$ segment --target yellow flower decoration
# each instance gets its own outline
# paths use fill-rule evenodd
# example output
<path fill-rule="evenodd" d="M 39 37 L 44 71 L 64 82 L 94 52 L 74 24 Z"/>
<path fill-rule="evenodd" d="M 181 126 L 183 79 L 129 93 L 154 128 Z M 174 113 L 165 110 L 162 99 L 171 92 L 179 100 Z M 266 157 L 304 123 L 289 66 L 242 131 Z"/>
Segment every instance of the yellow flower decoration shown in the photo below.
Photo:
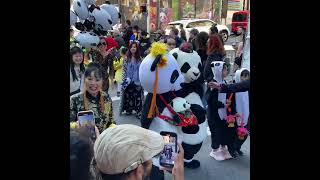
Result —
<path fill-rule="evenodd" d="M 78 126 L 79 125 L 75 122 L 71 122 L 70 125 L 71 130 L 72 129 L 76 129 Z"/>
<path fill-rule="evenodd" d="M 158 67 L 162 68 L 162 67 L 166 66 L 168 59 L 167 58 L 163 56 L 160 61 L 158 65 Z"/>
<path fill-rule="evenodd" d="M 153 56 L 155 57 L 159 55 L 164 55 L 166 53 L 167 49 L 167 45 L 164 43 L 154 42 L 151 47 L 151 51 L 150 51 L 152 55 Z"/>

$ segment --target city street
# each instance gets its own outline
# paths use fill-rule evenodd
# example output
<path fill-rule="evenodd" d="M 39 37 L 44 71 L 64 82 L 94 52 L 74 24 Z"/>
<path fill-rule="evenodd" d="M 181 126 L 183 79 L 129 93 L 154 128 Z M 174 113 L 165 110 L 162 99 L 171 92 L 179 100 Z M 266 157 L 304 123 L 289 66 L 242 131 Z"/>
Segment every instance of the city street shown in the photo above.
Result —
<path fill-rule="evenodd" d="M 221 162 L 219 162 L 210 157 L 209 154 L 211 150 L 210 143 L 211 145 L 211 138 L 209 134 L 207 138 L 204 142 L 201 149 L 198 153 L 195 158 L 196 159 L 200 160 L 201 164 L 200 168 L 195 170 L 185 169 L 185 179 L 188 180 L 246 180 L 250 180 L 250 136 L 243 145 L 242 149 L 245 155 L 236 159 L 228 160 Z M 115 119 L 118 124 L 134 124 L 140 126 L 140 121 L 134 115 L 128 116 L 125 115 L 119 116 L 119 99 L 116 95 L 116 90 L 111 88 L 110 90 L 110 94 L 112 98 L 113 102 L 113 106 Z M 166 180 L 172 179 L 170 174 L 166 174 Z"/>
<path fill-rule="evenodd" d="M 210 143 L 211 145 L 211 138 L 209 135 L 203 144 L 201 149 L 198 153 L 195 158 L 196 159 L 200 160 L 201 164 L 200 168 L 195 170 L 185 169 L 185 179 L 188 180 L 216 180 L 214 179 L 221 180 L 250 180 L 250 136 L 243 145 L 242 149 L 245 155 L 236 159 L 219 162 L 210 157 L 209 154 L 211 150 Z M 134 124 L 140 126 L 140 122 L 134 115 L 128 116 L 124 115 L 119 117 L 118 108 L 119 110 L 119 103 L 120 101 L 116 99 L 113 104 L 115 119 L 118 124 Z M 171 178 L 170 174 L 166 174 L 166 180 L 170 180 Z"/>
<path fill-rule="evenodd" d="M 249 180 L 250 178 L 250 136 L 242 146 L 242 151 L 244 152 L 244 156 L 235 159 L 219 162 L 210 157 L 209 154 L 211 150 L 211 137 L 209 133 L 207 138 L 204 142 L 200 151 L 196 156 L 195 159 L 198 159 L 201 163 L 201 167 L 195 170 L 185 169 L 185 179 L 188 180 Z M 134 124 L 140 126 L 140 121 L 134 115 L 128 116 L 125 115 L 119 116 L 119 106 L 120 98 L 116 96 L 116 87 L 111 87 L 109 93 L 112 98 L 113 102 L 113 106 L 115 119 L 118 124 Z M 231 36 L 225 44 L 226 45 L 231 45 L 235 40 L 235 36 Z M 172 179 L 170 174 L 166 174 L 166 180 L 170 180 Z"/>

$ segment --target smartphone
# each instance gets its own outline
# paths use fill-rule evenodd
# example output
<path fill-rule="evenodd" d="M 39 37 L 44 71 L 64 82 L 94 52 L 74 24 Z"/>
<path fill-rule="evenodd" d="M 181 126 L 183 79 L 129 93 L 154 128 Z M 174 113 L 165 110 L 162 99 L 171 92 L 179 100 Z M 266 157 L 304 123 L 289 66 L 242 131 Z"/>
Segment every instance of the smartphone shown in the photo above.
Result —
<path fill-rule="evenodd" d="M 90 134 L 92 139 L 96 139 L 95 122 L 94 116 L 94 112 L 90 110 L 88 111 L 81 111 L 77 113 L 78 117 L 79 125 L 80 127 L 84 126 L 87 127 L 88 130 Z"/>
<path fill-rule="evenodd" d="M 160 157 L 159 162 L 160 160 L 160 166 L 166 167 L 169 168 L 173 168 L 174 164 L 174 159 L 177 155 L 177 134 L 172 132 L 161 131 L 160 134 L 163 138 L 165 143 L 163 151 L 160 153 Z"/>

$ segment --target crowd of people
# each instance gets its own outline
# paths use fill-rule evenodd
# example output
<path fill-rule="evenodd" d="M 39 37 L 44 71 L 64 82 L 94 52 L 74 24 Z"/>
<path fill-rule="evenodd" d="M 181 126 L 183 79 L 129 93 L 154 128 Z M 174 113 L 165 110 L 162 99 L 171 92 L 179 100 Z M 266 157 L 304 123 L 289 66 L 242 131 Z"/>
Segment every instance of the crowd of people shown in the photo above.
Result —
<path fill-rule="evenodd" d="M 241 148 L 249 133 L 244 133 L 240 138 L 239 128 L 245 128 L 249 132 L 249 99 L 250 73 L 248 69 L 240 69 L 244 42 L 237 44 L 236 73 L 235 84 L 227 84 L 224 79 L 230 71 L 230 63 L 225 61 L 226 53 L 224 49 L 224 43 L 216 27 L 212 27 L 209 32 L 200 32 L 196 29 L 191 29 L 189 39 L 186 38 L 185 30 L 180 26 L 180 30 L 172 28 L 169 35 L 165 35 L 165 31 L 159 30 L 155 32 L 155 37 L 151 39 L 146 31 L 141 31 L 138 26 L 132 26 L 128 19 L 121 30 L 110 30 L 105 37 L 101 36 L 99 44 L 94 48 L 89 49 L 80 47 L 73 37 L 73 31 L 70 27 L 70 122 L 77 123 L 77 112 L 89 110 L 94 111 L 95 123 L 98 133 L 97 139 L 91 139 L 85 129 L 76 127 L 70 129 L 70 143 L 71 179 L 82 180 L 95 179 L 99 180 L 120 179 L 147 179 L 152 171 L 152 158 L 160 153 L 163 149 L 163 140 L 161 135 L 149 130 L 133 125 L 118 125 L 114 118 L 112 102 L 108 92 L 111 87 L 115 86 L 117 90 L 117 95 L 120 99 L 119 115 L 130 115 L 134 113 L 140 119 L 144 101 L 144 91 L 139 79 L 139 68 L 142 61 L 149 53 L 153 42 L 161 42 L 167 44 L 167 52 L 178 47 L 185 42 L 189 42 L 201 58 L 202 66 L 199 71 L 203 77 L 203 90 L 206 94 L 202 100 L 207 109 L 207 118 L 211 134 L 211 144 L 212 150 L 209 155 L 218 161 L 243 155 Z M 173 169 L 162 169 L 171 172 L 175 180 L 184 179 L 184 152 L 182 147 L 179 143 L 179 154 L 175 160 Z M 232 127 L 226 117 L 239 117 L 241 112 L 240 124 L 236 119 Z M 244 29 L 239 29 L 240 34 L 245 34 Z"/>

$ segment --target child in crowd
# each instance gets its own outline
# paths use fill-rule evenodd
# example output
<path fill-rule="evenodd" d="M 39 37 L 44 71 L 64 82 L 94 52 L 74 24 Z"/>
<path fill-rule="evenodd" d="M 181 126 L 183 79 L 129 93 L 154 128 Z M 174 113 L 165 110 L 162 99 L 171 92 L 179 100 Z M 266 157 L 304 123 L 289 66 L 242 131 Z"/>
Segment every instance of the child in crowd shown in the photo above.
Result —
<path fill-rule="evenodd" d="M 123 61 L 125 57 L 126 51 L 127 53 L 127 48 L 125 47 L 121 47 L 120 50 L 120 58 L 118 58 L 113 62 L 115 73 L 115 80 L 117 84 L 117 96 L 120 97 L 121 87 L 122 80 L 123 68 L 122 70 L 123 65 Z"/>
<path fill-rule="evenodd" d="M 237 119 L 237 124 L 236 122 L 237 128 L 243 128 L 244 128 L 245 132 L 247 127 L 249 118 L 250 111 L 249 110 L 249 95 L 248 91 L 244 92 L 239 92 L 235 93 L 236 110 L 237 112 L 241 117 Z M 237 133 L 235 134 L 234 147 L 235 150 L 238 155 L 242 156 L 243 152 L 241 151 L 241 147 L 247 138 L 248 134 L 246 132 L 243 136 L 239 136 L 239 130 L 241 129 L 238 129 Z M 235 76 L 235 82 L 238 83 L 250 79 L 250 73 L 248 69 L 244 68 L 241 69 L 236 71 Z"/>
<path fill-rule="evenodd" d="M 211 67 L 205 67 L 207 68 L 211 68 L 213 73 L 213 79 L 209 80 L 208 83 L 209 88 L 206 93 L 206 97 L 208 106 L 207 108 L 208 122 L 211 133 L 211 137 L 212 143 L 211 145 L 212 149 L 210 156 L 219 161 L 227 159 L 232 158 L 232 154 L 234 154 L 234 149 L 232 143 L 233 136 L 235 131 L 235 127 L 230 127 L 226 120 L 227 115 L 235 114 L 235 108 L 232 108 L 235 103 L 231 103 L 234 96 L 230 98 L 230 94 L 223 93 L 219 93 L 217 89 L 211 89 L 210 87 L 211 83 L 216 82 L 223 84 L 226 83 L 224 79 L 228 74 L 228 67 L 226 63 L 222 61 L 215 61 L 211 63 Z M 227 151 L 226 145 L 229 149 Z"/>

